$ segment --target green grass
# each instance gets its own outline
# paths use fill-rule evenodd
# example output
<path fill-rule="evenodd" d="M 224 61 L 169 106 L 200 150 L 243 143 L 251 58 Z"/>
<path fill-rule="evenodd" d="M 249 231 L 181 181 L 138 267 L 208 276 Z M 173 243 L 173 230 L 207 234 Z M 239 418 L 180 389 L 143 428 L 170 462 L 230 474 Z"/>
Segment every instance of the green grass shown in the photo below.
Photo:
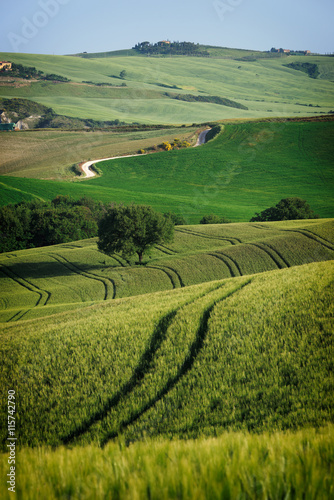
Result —
<path fill-rule="evenodd" d="M 218 279 L 242 276 L 314 262 L 332 259 L 334 255 L 333 221 L 327 220 L 259 224 L 254 223 L 192 226 L 180 226 L 176 228 L 174 242 L 167 245 L 159 245 L 148 255 L 144 256 L 144 266 L 135 265 L 135 259 L 126 261 L 118 255 L 109 257 L 97 251 L 96 239 L 86 240 L 47 247 L 0 254 L 0 274 L 3 279 L 1 298 L 0 320 L 4 322 L 40 317 L 102 301 L 189 286 Z"/>
<path fill-rule="evenodd" d="M 333 121 L 269 122 L 225 123 L 223 133 L 200 148 L 166 152 L 133 158 L 125 158 L 98 164 L 103 173 L 101 177 L 74 183 L 17 178 L 1 176 L 1 203 L 5 204 L 13 200 L 18 201 L 29 195 L 51 200 L 60 193 L 79 198 L 84 195 L 106 202 L 142 203 L 150 205 L 160 212 L 172 211 L 183 215 L 189 223 L 198 223 L 203 215 L 211 213 L 226 217 L 235 222 L 249 220 L 254 214 L 274 205 L 282 198 L 297 196 L 307 200 L 313 210 L 322 217 L 333 217 L 333 171 L 332 167 L 333 147 Z M 78 150 L 78 160 L 85 159 Z M 94 143 L 94 135 L 86 134 Z M 73 150 L 68 147 L 69 154 L 73 157 Z M 107 137 L 103 135 L 103 145 Z M 79 142 L 83 140 L 81 134 Z"/>
<path fill-rule="evenodd" d="M 96 439 L 101 442 L 126 430 L 131 438 L 144 432 L 193 437 L 202 432 L 208 435 L 226 427 L 255 429 L 300 427 L 305 420 L 311 425 L 328 420 L 330 404 L 313 411 L 320 404 L 315 391 L 323 397 L 331 383 L 326 374 L 330 287 L 334 247 L 332 221 L 316 220 L 221 225 L 183 226 L 177 228 L 174 244 L 156 246 L 145 266 L 131 265 L 118 256 L 107 257 L 97 251 L 95 239 L 49 247 L 7 253 L 0 256 L 3 386 L 11 379 L 20 397 L 20 438 L 22 443 L 35 444 L 40 441 L 55 444 L 77 440 L 85 442 Z M 217 341 L 225 327 L 230 339 L 246 352 L 237 350 L 224 370 L 226 411 L 224 419 L 219 401 L 220 371 L 227 361 L 225 349 L 232 354 L 233 348 Z M 261 376 L 262 383 L 273 389 L 263 398 L 262 414 L 244 412 L 257 404 L 256 377 Z M 298 383 L 298 390 L 284 385 L 292 376 L 301 381 L 312 377 L 315 387 L 313 392 Z M 159 423 L 160 400 L 171 406 L 168 426 Z M 197 390 L 201 405 L 192 389 L 181 408 L 176 402 L 190 387 L 203 382 Z M 314 369 L 304 372 L 303 359 L 312 359 L 309 349 L 314 350 Z M 281 371 L 269 369 L 274 356 L 282 357 Z M 198 368 L 205 378 L 195 381 L 191 378 Z M 206 416 L 192 419 L 197 405 Z M 246 401 L 242 393 L 245 381 L 250 384 Z M 234 363 L 241 363 L 240 378 L 235 376 Z M 203 368 L 212 365 L 214 359 L 218 364 L 211 374 Z M 247 369 L 248 355 L 251 351 L 253 371 Z M 300 407 L 292 402 L 297 394 L 303 399 Z M 297 350 L 298 334 L 307 335 Z M 235 413 L 231 409 L 240 398 L 241 406 Z M 290 375 L 286 361 L 293 360 L 293 370 Z M 204 387 L 211 387 L 208 399 L 203 396 Z M 323 335 L 323 350 L 315 343 Z M 284 355 L 279 337 L 284 336 Z M 242 391 L 233 396 L 232 386 Z M 260 346 L 259 351 L 250 349 L 252 344 Z M 321 263 L 293 268 L 316 261 Z M 263 275 L 253 274 L 273 270 Z M 242 340 L 245 328 L 248 336 Z"/>
<path fill-rule="evenodd" d="M 172 498 L 294 498 L 327 499 L 333 495 L 333 345 L 332 338 L 334 254 L 333 220 L 300 221 L 188 226 L 177 226 L 174 243 L 156 247 L 146 259 L 146 266 L 137 266 L 116 255 L 108 257 L 98 252 L 95 239 L 48 247 L 7 253 L 0 256 L 1 306 L 0 327 L 1 385 L 0 422 L 7 422 L 7 390 L 16 390 L 16 451 L 16 498 L 117 498 L 121 499 Z M 2 424 L 0 431 L 3 452 L 0 456 L 0 470 L 4 477 L 8 473 L 7 424 Z M 4 482 L 0 486 L 1 497 L 10 498 Z"/>
<path fill-rule="evenodd" d="M 110 301 L 38 319 L 5 324 L 1 326 L 2 386 L 16 390 L 18 408 L 17 425 L 20 435 L 20 445 L 53 445 L 98 442 L 103 445 L 121 435 L 132 441 L 145 436 L 193 438 L 218 435 L 225 430 L 269 431 L 322 425 L 333 420 L 333 347 L 331 341 L 333 262 L 328 261 L 258 274 L 227 279 L 184 288 Z M 3 402 L 0 416 L 5 422 L 5 406 Z M 3 426 L 1 437 L 5 438 L 8 429 Z"/>
<path fill-rule="evenodd" d="M 24 449 L 19 453 L 16 495 L 5 489 L 4 481 L 0 484 L 2 499 L 22 498 L 26 500 L 71 498 L 84 500 L 112 498 L 126 500 L 180 500 L 208 499 L 212 500 L 246 498 L 252 500 L 259 500 L 283 498 L 315 500 L 327 500 L 333 496 L 333 425 L 316 431 L 310 429 L 297 432 L 281 432 L 252 435 L 241 433 L 224 433 L 221 437 L 191 441 L 148 441 L 144 443 L 136 443 L 126 447 L 121 443 L 109 444 L 103 451 L 95 446 L 77 447 L 72 449 L 62 448 L 53 451 L 43 447 L 37 450 Z M 0 467 L 2 478 L 8 472 L 7 455 L 1 455 Z"/>
<path fill-rule="evenodd" d="M 157 57 L 127 56 L 86 58 L 24 54 L 2 53 L 0 58 L 34 67 L 47 73 L 54 73 L 71 79 L 71 83 L 58 84 L 37 82 L 18 87 L 12 84 L 1 85 L 0 97 L 25 97 L 51 107 L 59 114 L 66 114 L 74 117 L 104 120 L 138 121 L 144 123 L 194 123 L 230 118 L 257 118 L 267 116 L 285 116 L 312 115 L 329 112 L 333 107 L 333 93 L 332 82 L 334 78 L 333 59 L 325 56 L 265 58 L 260 57 L 255 61 L 239 60 L 250 53 L 244 51 L 212 50 L 216 52 L 214 57 L 207 58 L 175 56 L 171 58 Z M 217 96 L 239 102 L 250 109 L 242 110 L 207 103 L 187 103 L 162 97 L 165 90 L 160 84 L 178 87 L 188 94 Z M 83 81 L 104 82 L 117 85 L 122 81 L 109 75 L 118 75 L 124 68 L 127 72 L 126 89 L 110 89 L 77 84 Z M 301 63 L 306 62 L 317 65 L 319 72 L 318 79 L 312 79 L 306 74 L 284 66 L 290 62 Z"/>
<path fill-rule="evenodd" d="M 190 140 L 197 128 L 176 128 L 146 131 L 128 132 L 106 131 L 100 130 L 95 132 L 51 130 L 27 131 L 21 131 L 14 134 L 2 133 L 0 138 L 1 144 L 0 174 L 5 175 L 46 179 L 69 180 L 74 177 L 70 167 L 74 164 L 91 159 L 95 159 L 137 153 L 139 149 L 151 147 L 166 141 L 173 141 L 174 137 Z M 8 194 L 2 193 L 1 199 L 10 201 L 14 193 L 9 192 Z M 19 201 L 17 195 L 15 200 Z"/>

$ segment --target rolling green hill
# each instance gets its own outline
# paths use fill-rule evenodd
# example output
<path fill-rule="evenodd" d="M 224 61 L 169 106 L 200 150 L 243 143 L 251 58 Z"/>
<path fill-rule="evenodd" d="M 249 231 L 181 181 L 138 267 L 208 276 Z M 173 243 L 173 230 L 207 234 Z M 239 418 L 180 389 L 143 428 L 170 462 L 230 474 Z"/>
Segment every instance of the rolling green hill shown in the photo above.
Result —
<path fill-rule="evenodd" d="M 144 266 L 138 266 L 132 261 L 126 261 L 118 255 L 108 257 L 97 250 L 96 239 L 86 240 L 47 247 L 0 254 L 0 274 L 2 283 L 0 320 L 4 322 L 41 317 L 70 309 L 76 309 L 96 302 L 179 288 L 219 279 L 242 276 L 314 262 L 334 259 L 333 220 L 302 221 L 189 226 L 177 226 L 173 244 L 159 245 L 146 257 Z"/>
<path fill-rule="evenodd" d="M 119 120 L 129 122 L 177 124 L 186 123 L 200 123 L 212 120 L 274 116 L 314 115 L 331 111 L 334 103 L 333 82 L 334 77 L 333 58 L 324 56 L 307 56 L 263 57 L 266 53 L 211 48 L 209 58 L 184 56 L 162 57 L 145 57 L 128 52 L 113 54 L 85 55 L 81 57 L 1 53 L 2 59 L 29 66 L 33 66 L 46 73 L 56 74 L 71 79 L 70 83 L 60 83 L 32 81 L 11 82 L 10 77 L 1 82 L 0 97 L 24 97 L 53 108 L 56 113 L 81 118 L 90 118 L 98 120 Z M 216 96 L 238 102 L 249 109 L 236 109 L 215 104 L 199 102 L 186 102 L 169 98 L 163 94 L 168 88 L 177 88 L 178 92 L 203 96 Z M 316 66 L 319 76 L 315 79 L 310 78 L 307 74 L 286 66 L 292 62 L 302 64 L 306 61 Z M 128 87 L 120 88 L 97 87 L 91 84 L 81 83 L 86 81 L 119 85 L 124 82 Z M 124 69 L 127 75 L 125 80 L 119 79 L 119 75 Z"/>
<path fill-rule="evenodd" d="M 184 216 L 189 223 L 198 223 L 204 214 L 212 213 L 229 218 L 233 221 L 247 221 L 256 213 L 274 205 L 282 198 L 297 196 L 307 200 L 313 210 L 322 217 L 333 217 L 333 121 L 328 117 L 328 121 L 263 121 L 243 123 L 226 123 L 221 134 L 201 147 L 177 151 L 171 151 L 98 163 L 104 175 L 93 179 L 75 182 L 65 182 L 18 178 L 7 176 L 1 176 L 0 193 L 1 203 L 5 204 L 35 197 L 51 200 L 59 194 L 70 195 L 77 199 L 84 195 L 107 203 L 112 201 L 128 203 L 133 202 L 151 205 L 162 213 L 170 210 Z M 87 159 L 94 154 L 95 140 L 104 140 L 106 150 L 108 136 L 88 134 L 87 138 L 92 141 L 92 148 Z M 77 152 L 79 162 L 85 159 L 81 150 Z M 73 159 L 73 147 L 68 147 L 68 155 Z M 75 146 L 74 133 L 69 137 Z M 55 134 L 48 137 L 51 143 Z M 52 151 L 56 155 L 55 142 Z"/>
<path fill-rule="evenodd" d="M 20 439 L 17 451 L 21 473 L 17 477 L 18 490 L 26 498 L 103 498 L 111 491 L 115 498 L 191 498 L 221 498 L 223 490 L 229 498 L 241 497 L 245 490 L 250 498 L 274 497 L 278 490 L 286 497 L 293 489 L 297 497 L 329 498 L 332 490 L 333 406 L 333 345 L 332 338 L 334 254 L 333 220 L 319 220 L 189 226 L 177 226 L 174 243 L 156 246 L 142 267 L 126 261 L 118 255 L 108 257 L 98 252 L 95 239 L 8 253 L 0 255 L 1 304 L 0 325 L 1 386 L 15 391 L 16 432 Z M 7 424 L 0 427 L 2 447 L 0 471 L 8 469 Z M 0 420 L 7 423 L 7 391 L 1 391 Z M 3 498 L 10 498 L 2 483 L 0 490 Z"/>
<path fill-rule="evenodd" d="M 103 445 L 122 434 L 132 441 L 147 436 L 194 438 L 201 436 L 215 436 L 227 429 L 256 431 L 288 429 L 322 425 L 333 420 L 333 349 L 331 337 L 333 262 L 327 261 L 271 271 L 266 273 L 240 276 L 173 290 L 101 302 L 75 310 L 42 318 L 1 324 L 2 386 L 15 388 L 18 400 L 20 445 L 54 445 L 97 442 Z M 43 262 L 44 278 L 37 281 L 33 275 L 33 264 L 23 263 L 28 275 L 24 287 L 34 287 L 33 293 L 40 296 L 40 305 L 52 297 L 57 279 L 59 287 L 71 289 L 67 276 L 68 268 L 75 274 L 77 264 L 67 262 L 62 277 L 54 264 L 54 275 L 46 274 Z M 83 293 L 87 292 L 83 274 L 77 280 Z M 98 296 L 99 280 L 88 289 Z M 18 285 L 20 280 L 17 266 L 12 279 Z M 97 270 L 83 271 L 92 277 Z M 1 404 L 1 415 L 4 419 L 5 404 Z M 2 428 L 2 441 L 8 431 Z"/>
<path fill-rule="evenodd" d="M 322 56 L 278 56 L 268 53 L 202 46 L 208 57 L 146 57 L 131 50 L 71 56 L 53 56 L 0 53 L 1 58 L 69 79 L 66 83 L 15 78 L 8 73 L 0 76 L 0 98 L 22 97 L 54 109 L 59 114 L 86 119 L 172 125 L 164 129 L 126 132 L 45 130 L 1 133 L 0 196 L 1 205 L 34 199 L 51 200 L 58 195 L 87 196 L 103 202 L 147 203 L 160 212 L 172 211 L 185 217 L 189 225 L 176 226 L 174 242 L 156 246 L 140 265 L 117 254 L 107 256 L 98 251 L 96 238 L 0 255 L 0 391 L 1 477 L 8 475 L 8 437 L 9 393 L 15 393 L 15 443 L 17 455 L 17 498 L 144 499 L 327 499 L 333 497 L 334 382 L 333 371 L 333 278 L 334 274 L 333 161 L 334 59 Z M 155 144 L 176 137 L 192 141 L 199 131 L 196 123 L 220 121 L 222 132 L 204 146 L 99 162 L 100 174 L 92 179 L 75 178 L 70 166 L 86 160 L 152 150 Z M 273 222 L 243 222 L 285 197 L 302 197 L 322 219 Z M 210 212 L 233 220 L 232 224 L 192 225 Z M 5 482 L 0 483 L 0 498 L 11 498 Z"/>

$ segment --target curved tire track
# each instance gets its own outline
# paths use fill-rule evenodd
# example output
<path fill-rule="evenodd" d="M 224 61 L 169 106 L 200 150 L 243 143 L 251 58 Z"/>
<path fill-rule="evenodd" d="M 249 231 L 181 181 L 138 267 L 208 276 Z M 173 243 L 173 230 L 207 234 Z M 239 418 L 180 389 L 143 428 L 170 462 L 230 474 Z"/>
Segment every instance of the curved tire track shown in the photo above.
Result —
<path fill-rule="evenodd" d="M 189 372 L 202 348 L 208 331 L 208 323 L 212 312 L 217 304 L 225 300 L 241 290 L 246 286 L 251 283 L 252 279 L 248 279 L 246 282 L 220 299 L 215 301 L 212 305 L 205 309 L 200 320 L 200 325 L 196 332 L 195 339 L 190 346 L 187 354 L 181 367 L 176 375 L 167 381 L 166 385 L 157 393 L 157 395 L 148 402 L 139 410 L 126 420 L 121 423 L 117 432 L 111 433 L 102 440 L 101 445 L 103 447 L 112 439 L 116 438 L 122 431 L 132 424 L 155 405 L 159 401 L 171 391 L 185 375 Z"/>
<path fill-rule="evenodd" d="M 243 242 L 238 238 L 230 237 L 214 236 L 206 235 L 202 233 L 193 231 L 186 229 L 179 229 L 179 228 L 175 230 L 183 233 L 194 236 L 201 237 L 207 239 L 216 240 L 227 241 L 231 243 L 233 245 L 240 244 Z"/>
<path fill-rule="evenodd" d="M 191 299 L 186 303 L 167 313 L 160 319 L 153 332 L 150 338 L 149 345 L 140 358 L 137 365 L 134 369 L 133 373 L 129 380 L 105 403 L 103 407 L 75 429 L 65 436 L 61 438 L 62 444 L 68 444 L 77 438 L 88 432 L 93 425 L 98 422 L 103 420 L 107 416 L 111 409 L 116 407 L 122 399 L 128 397 L 135 388 L 140 385 L 142 380 L 151 370 L 156 353 L 166 339 L 168 331 L 174 320 L 178 312 L 185 307 L 191 305 L 202 297 L 205 293 L 196 298 Z M 207 293 L 211 293 L 222 286 L 218 285 Z M 239 287 L 237 291 L 242 287 Z"/>
<path fill-rule="evenodd" d="M 109 281 L 112 285 L 112 298 L 114 299 L 116 295 L 116 287 L 115 282 L 111 278 L 107 278 L 99 277 L 91 273 L 84 271 L 79 267 L 69 261 L 64 257 L 58 254 L 51 254 L 49 255 L 57 261 L 57 262 L 61 264 L 72 272 L 84 277 L 98 281 L 102 283 L 104 287 L 104 296 L 103 300 L 108 300 L 109 288 L 110 286 Z"/>

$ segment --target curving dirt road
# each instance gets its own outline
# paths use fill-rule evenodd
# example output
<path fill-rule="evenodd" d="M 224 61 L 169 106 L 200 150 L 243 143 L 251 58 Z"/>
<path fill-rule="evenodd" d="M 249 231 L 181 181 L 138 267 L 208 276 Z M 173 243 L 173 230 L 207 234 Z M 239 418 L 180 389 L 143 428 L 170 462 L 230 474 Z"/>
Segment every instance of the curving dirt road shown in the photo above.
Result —
<path fill-rule="evenodd" d="M 83 173 L 84 175 L 85 173 L 85 178 L 89 178 L 93 177 L 97 174 L 91 170 L 90 169 L 91 165 L 95 164 L 102 161 L 109 160 L 124 158 L 139 156 L 142 156 L 148 153 L 143 153 L 145 154 L 138 154 L 112 157 L 88 161 L 81 164 L 80 167 Z M 211 129 L 207 129 L 199 133 L 199 135 L 196 144 L 193 146 L 196 147 L 202 145 L 205 143 L 206 135 L 209 131 Z"/>
<path fill-rule="evenodd" d="M 206 136 L 210 129 L 205 129 L 207 130 L 201 131 L 199 135 L 196 143 L 194 147 L 196 147 L 204 144 L 205 142 Z"/>
<path fill-rule="evenodd" d="M 107 160 L 110 160 L 124 158 L 138 156 L 143 156 L 143 154 L 136 154 L 134 155 L 118 156 L 94 160 L 92 161 L 88 161 L 80 165 L 81 170 L 82 170 L 85 175 L 86 178 L 94 177 L 97 174 L 91 170 L 90 169 L 91 165 Z"/>

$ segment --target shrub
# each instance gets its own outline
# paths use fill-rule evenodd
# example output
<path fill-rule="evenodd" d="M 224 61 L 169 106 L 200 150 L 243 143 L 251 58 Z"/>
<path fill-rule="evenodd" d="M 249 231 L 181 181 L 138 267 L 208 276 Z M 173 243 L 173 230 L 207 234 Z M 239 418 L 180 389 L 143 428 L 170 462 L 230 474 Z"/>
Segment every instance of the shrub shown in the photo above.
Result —
<path fill-rule="evenodd" d="M 172 145 L 167 141 L 163 142 L 162 146 L 165 151 L 170 151 L 172 149 Z"/>
<path fill-rule="evenodd" d="M 292 220 L 301 219 L 308 219 L 319 218 L 310 207 L 308 203 L 304 200 L 300 198 L 296 197 L 290 197 L 281 200 L 276 206 L 270 207 L 266 209 L 260 213 L 256 213 L 254 217 L 249 222 L 266 221 Z"/>
<path fill-rule="evenodd" d="M 174 225 L 185 225 L 186 223 L 186 221 L 183 216 L 173 213 L 169 211 L 169 212 L 163 214 L 166 219 L 170 218 L 172 221 Z"/>
<path fill-rule="evenodd" d="M 230 223 L 231 221 L 224 217 L 220 217 L 217 215 L 213 214 L 209 214 L 209 215 L 202 216 L 204 217 L 200 220 L 200 224 L 217 224 Z"/>

